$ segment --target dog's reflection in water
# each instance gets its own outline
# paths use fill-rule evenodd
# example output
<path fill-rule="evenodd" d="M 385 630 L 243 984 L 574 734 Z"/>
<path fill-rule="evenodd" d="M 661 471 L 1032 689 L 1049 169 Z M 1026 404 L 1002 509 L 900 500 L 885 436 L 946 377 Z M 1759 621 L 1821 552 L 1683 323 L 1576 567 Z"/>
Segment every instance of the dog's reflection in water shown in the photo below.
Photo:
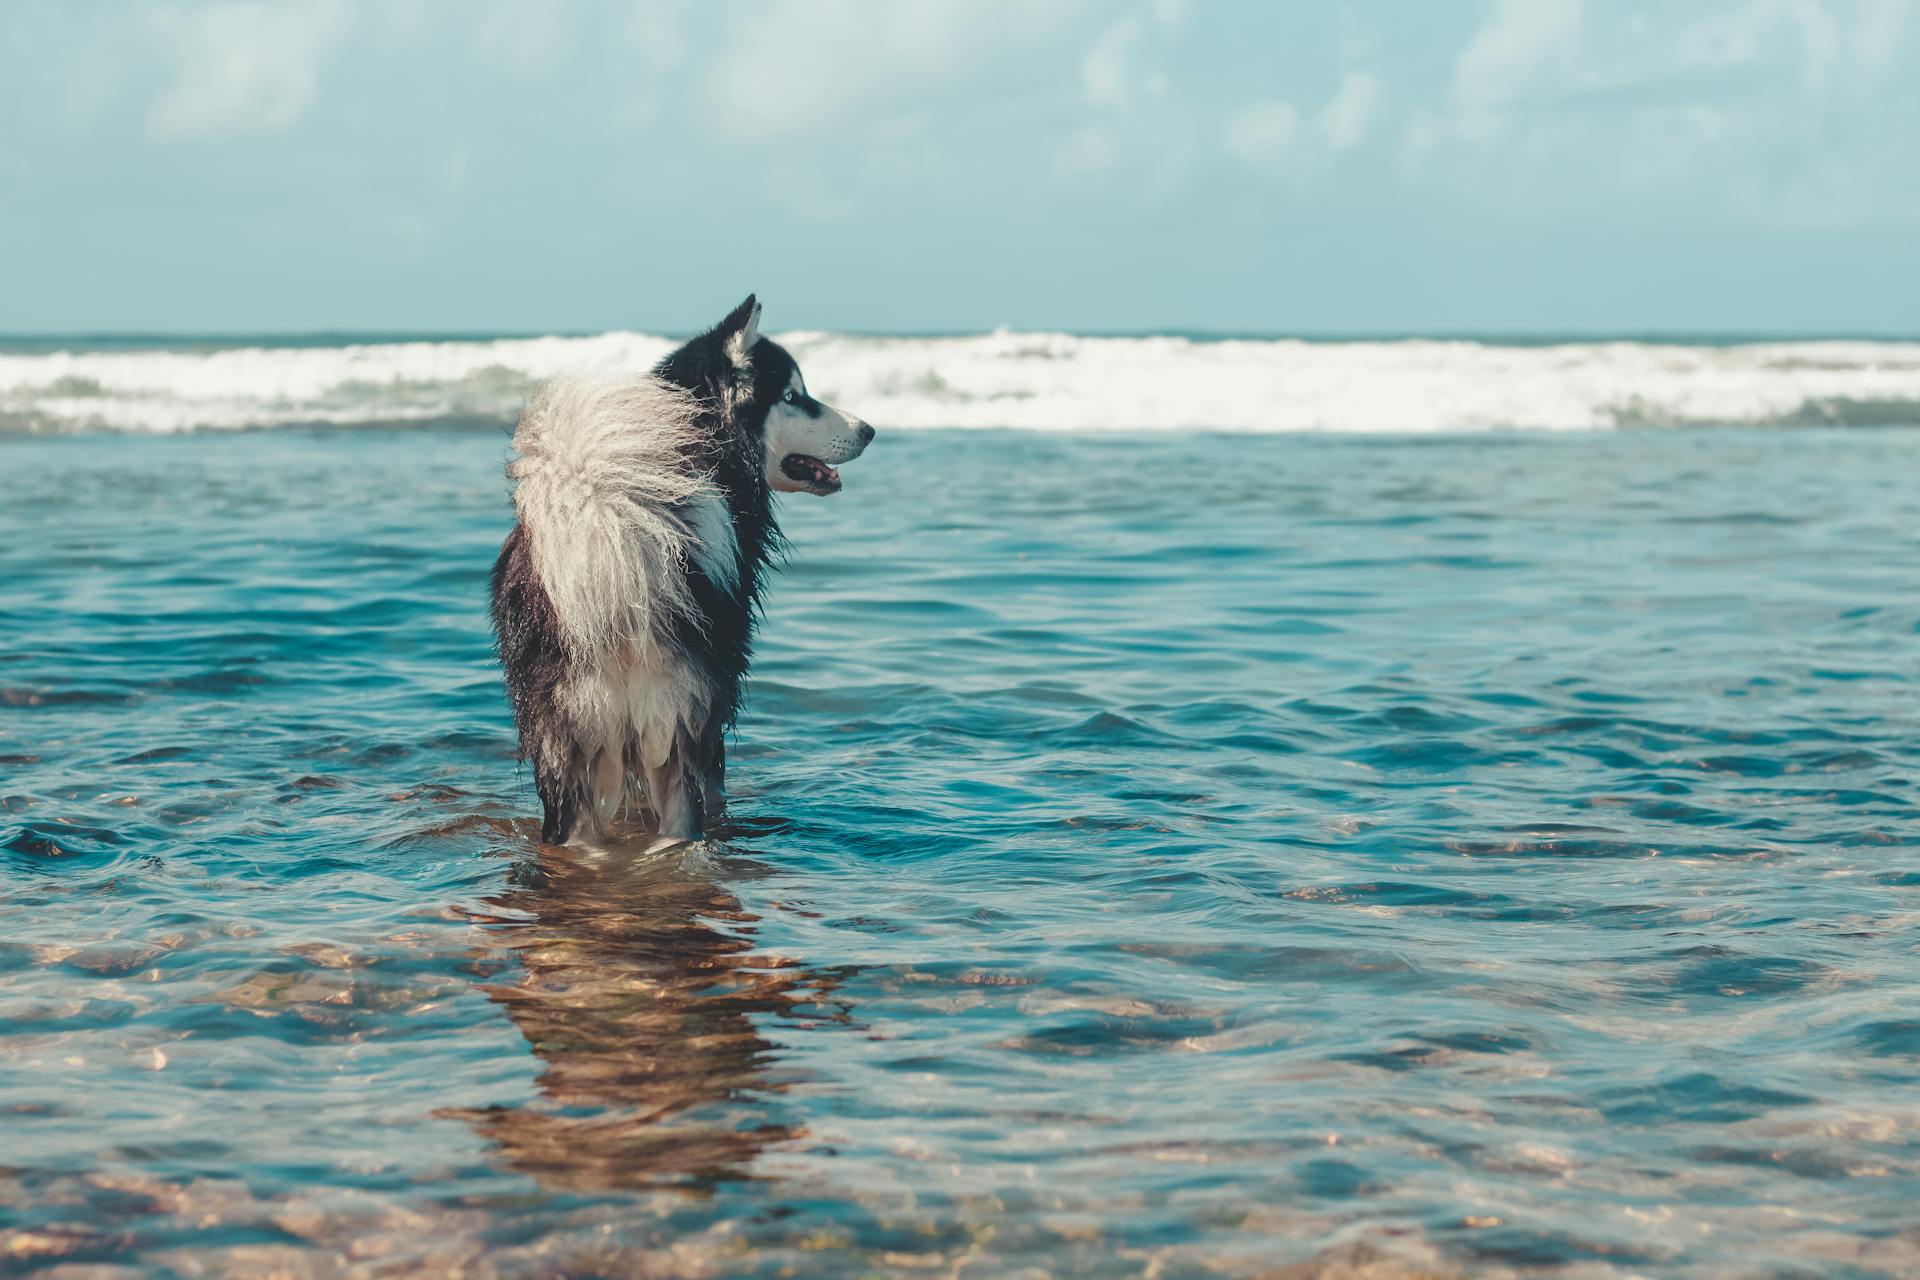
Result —
<path fill-rule="evenodd" d="M 537 858 L 521 864 L 485 921 L 520 959 L 518 976 L 488 989 L 544 1063 L 538 1100 L 526 1106 L 459 1112 L 516 1167 L 550 1185 L 579 1189 L 701 1184 L 741 1175 L 760 1150 L 799 1135 L 781 1119 L 773 1047 L 759 1029 L 766 1021 L 844 1019 L 847 1011 L 833 1003 L 831 979 L 754 950 L 754 921 L 719 880 L 753 874 L 760 868 L 735 856 L 717 857 L 701 844 L 661 852 L 540 846 Z"/>

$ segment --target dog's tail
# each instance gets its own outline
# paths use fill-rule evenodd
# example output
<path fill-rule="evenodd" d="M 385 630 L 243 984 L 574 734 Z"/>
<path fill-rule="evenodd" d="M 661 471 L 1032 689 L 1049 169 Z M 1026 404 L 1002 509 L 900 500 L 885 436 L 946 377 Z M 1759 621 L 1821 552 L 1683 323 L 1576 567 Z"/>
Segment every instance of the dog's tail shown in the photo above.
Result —
<path fill-rule="evenodd" d="M 699 402 L 689 393 L 648 375 L 625 373 L 566 374 L 547 382 L 525 409 L 511 443 L 518 456 L 507 466 L 520 523 L 528 530 L 535 567 L 550 596 L 558 624 L 575 655 L 602 655 L 630 638 L 647 644 L 673 616 L 693 610 L 685 573 L 688 561 L 712 556 L 704 543 L 714 526 L 708 511 L 719 501 L 711 479 L 699 466 Z"/>

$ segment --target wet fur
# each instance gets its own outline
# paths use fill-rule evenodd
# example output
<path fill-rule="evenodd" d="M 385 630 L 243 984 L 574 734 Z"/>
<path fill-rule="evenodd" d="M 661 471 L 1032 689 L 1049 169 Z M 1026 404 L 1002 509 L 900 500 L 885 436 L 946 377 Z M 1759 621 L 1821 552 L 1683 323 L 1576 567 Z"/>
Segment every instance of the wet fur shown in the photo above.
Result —
<path fill-rule="evenodd" d="M 565 375 L 544 387 L 524 412 L 512 443 L 517 456 L 508 466 L 518 519 L 492 571 L 492 615 L 524 761 L 530 762 L 544 811 L 542 838 L 558 844 L 602 833 L 617 810 L 634 804 L 663 837 L 699 838 L 724 801 L 724 736 L 738 713 L 766 571 L 783 549 L 766 473 L 766 417 L 795 374 L 794 360 L 782 347 L 756 335 L 758 306 L 751 297 L 717 328 L 683 345 L 647 374 Z"/>

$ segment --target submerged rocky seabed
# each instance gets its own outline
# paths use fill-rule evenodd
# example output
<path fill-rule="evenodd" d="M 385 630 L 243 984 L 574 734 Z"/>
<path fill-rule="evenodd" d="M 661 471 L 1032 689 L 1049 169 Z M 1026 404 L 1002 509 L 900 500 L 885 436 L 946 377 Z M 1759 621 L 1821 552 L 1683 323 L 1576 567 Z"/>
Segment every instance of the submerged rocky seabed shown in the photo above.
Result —
<path fill-rule="evenodd" d="M 994 432 L 885 434 L 834 500 L 789 503 L 796 561 L 776 586 L 750 706 L 734 746 L 735 806 L 722 840 L 669 856 L 540 848 L 484 626 L 484 576 L 508 518 L 497 433 L 290 430 L 158 437 L 7 438 L 0 451 L 0 1273 L 60 1276 L 1908 1276 L 1920 1271 L 1920 732 L 1920 432 L 1776 429 L 1463 437 L 1057 437 Z"/>

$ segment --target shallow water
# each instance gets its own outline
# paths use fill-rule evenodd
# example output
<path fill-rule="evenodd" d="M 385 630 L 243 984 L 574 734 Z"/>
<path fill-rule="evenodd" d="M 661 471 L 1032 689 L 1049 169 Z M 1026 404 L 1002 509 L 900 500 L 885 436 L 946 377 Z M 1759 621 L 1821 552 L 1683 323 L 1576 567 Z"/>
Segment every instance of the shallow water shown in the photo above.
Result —
<path fill-rule="evenodd" d="M 777 586 L 733 765 L 734 815 L 722 841 L 672 857 L 539 850 L 484 621 L 484 576 L 507 521 L 500 435 L 450 431 L 6 439 L 0 460 L 0 1271 L 111 1263 L 86 1275 L 1358 1275 L 1911 1275 L 1920 1272 L 1920 794 L 1920 433 L 1774 430 L 1453 437 L 1068 438 L 996 433 L 886 434 L 834 500 L 789 503 L 797 558 Z"/>

